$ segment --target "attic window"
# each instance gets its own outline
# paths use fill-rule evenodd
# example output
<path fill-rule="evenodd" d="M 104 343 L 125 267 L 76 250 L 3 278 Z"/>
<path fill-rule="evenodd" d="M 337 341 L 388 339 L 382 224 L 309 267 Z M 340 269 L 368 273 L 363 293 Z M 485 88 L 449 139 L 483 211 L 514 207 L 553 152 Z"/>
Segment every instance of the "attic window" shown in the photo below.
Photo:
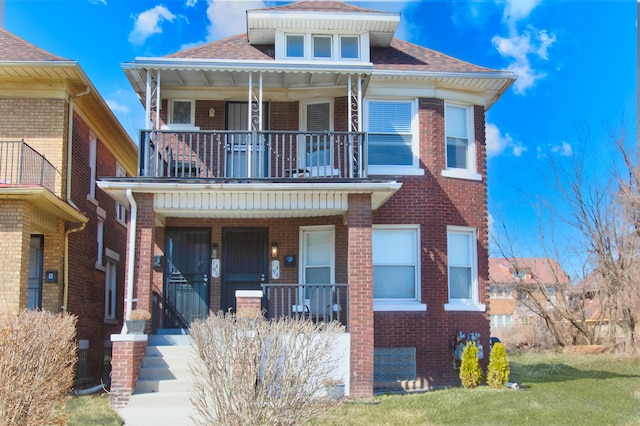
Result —
<path fill-rule="evenodd" d="M 522 270 L 516 269 L 512 271 L 513 278 L 516 279 L 522 279 L 520 280 L 528 279 L 531 277 L 531 273 L 529 271 L 525 270 Z"/>
<path fill-rule="evenodd" d="M 340 59 L 359 59 L 359 38 L 356 36 L 340 36 Z"/>
<path fill-rule="evenodd" d="M 332 56 L 332 40 L 331 36 L 322 36 L 314 35 L 313 38 L 313 54 L 314 58 L 321 59 L 330 59 Z"/>
<path fill-rule="evenodd" d="M 286 35 L 286 57 L 291 58 L 304 58 L 304 35 Z"/>

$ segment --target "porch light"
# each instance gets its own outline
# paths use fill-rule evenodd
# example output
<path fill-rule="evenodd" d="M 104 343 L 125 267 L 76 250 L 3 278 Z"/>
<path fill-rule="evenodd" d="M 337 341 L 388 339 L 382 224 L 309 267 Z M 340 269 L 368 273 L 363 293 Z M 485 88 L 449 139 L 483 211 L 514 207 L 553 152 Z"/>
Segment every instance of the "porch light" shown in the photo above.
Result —
<path fill-rule="evenodd" d="M 211 257 L 214 259 L 218 258 L 218 244 L 216 243 L 212 243 L 211 250 Z"/>
<path fill-rule="evenodd" d="M 276 242 L 272 242 L 271 247 L 271 257 L 275 259 L 276 258 L 278 257 L 278 246 Z"/>

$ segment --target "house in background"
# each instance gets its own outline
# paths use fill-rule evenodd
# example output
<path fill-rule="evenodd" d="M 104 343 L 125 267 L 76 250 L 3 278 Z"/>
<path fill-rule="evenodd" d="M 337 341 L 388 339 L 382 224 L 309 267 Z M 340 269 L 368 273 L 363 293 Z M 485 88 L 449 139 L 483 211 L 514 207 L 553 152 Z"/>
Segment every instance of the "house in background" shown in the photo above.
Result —
<path fill-rule="evenodd" d="M 237 308 L 237 295 L 258 295 L 268 317 L 303 315 L 317 321 L 339 320 L 345 325 L 349 344 L 346 393 L 355 398 L 371 396 L 375 388 L 406 380 L 425 388 L 459 383 L 449 339 L 460 332 L 480 332 L 482 343 L 488 348 L 488 261 L 485 114 L 515 80 L 514 74 L 474 65 L 393 37 L 401 15 L 365 9 L 339 2 L 301 2 L 278 7 L 247 11 L 247 32 L 162 57 L 141 57 L 123 64 L 124 71 L 146 107 L 147 127 L 140 138 L 139 176 L 102 178 L 98 186 L 132 212 L 129 249 L 135 272 L 127 277 L 129 308 L 149 309 L 153 314 L 153 333 L 183 333 L 194 320 Z M 130 393 L 131 380 L 115 393 Z"/>
<path fill-rule="evenodd" d="M 116 202 L 95 186 L 99 176 L 136 175 L 137 148 L 77 62 L 51 54 L 0 28 L 0 198 L 0 264 L 4 275 L 0 285 L 0 314 L 15 314 L 24 309 L 40 309 L 56 312 L 65 311 L 78 316 L 77 335 L 80 349 L 77 382 L 101 378 L 105 355 L 109 353 L 110 335 L 122 327 L 127 217 L 126 207 Z"/>
<path fill-rule="evenodd" d="M 566 297 L 566 291 L 571 282 L 569 277 L 555 260 L 550 258 L 489 258 L 490 322 L 492 330 L 498 327 L 508 327 L 520 325 L 535 325 L 539 323 L 539 316 L 530 308 L 526 298 L 536 298 L 544 306 L 550 308 L 547 297 L 553 302 L 559 297 Z"/>

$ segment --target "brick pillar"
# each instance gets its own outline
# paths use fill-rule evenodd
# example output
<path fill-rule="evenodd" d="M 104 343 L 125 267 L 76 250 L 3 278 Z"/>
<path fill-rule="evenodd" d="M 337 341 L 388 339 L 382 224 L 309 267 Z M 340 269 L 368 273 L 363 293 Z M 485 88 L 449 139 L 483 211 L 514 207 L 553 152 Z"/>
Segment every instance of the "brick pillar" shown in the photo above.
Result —
<path fill-rule="evenodd" d="M 263 292 L 255 290 L 238 290 L 236 293 L 236 311 L 238 317 L 254 318 L 262 315 L 262 302 Z"/>
<path fill-rule="evenodd" d="M 153 206 L 153 194 L 141 193 L 135 193 L 134 195 L 137 205 L 137 215 L 135 249 L 134 298 L 137 298 L 137 303 L 134 308 L 147 310 L 152 313 L 153 261 L 155 237 L 155 214 Z"/>
<path fill-rule="evenodd" d="M 148 337 L 144 334 L 115 334 L 111 335 L 112 347 L 112 356 L 111 363 L 112 365 L 110 395 L 110 405 L 117 408 L 128 406 L 129 399 L 134 390 L 141 364 L 146 348 Z"/>
<path fill-rule="evenodd" d="M 28 274 L 30 246 L 31 205 L 26 202 L 19 200 L 0 200 L 0 253 L 0 266 L 3 275 L 0 284 L 0 314 L 18 315 L 19 311 L 27 307 L 28 289 Z"/>
<path fill-rule="evenodd" d="M 351 339 L 350 352 L 350 386 L 349 395 L 353 398 L 367 398 L 373 396 L 374 332 L 373 299 L 372 270 L 372 225 L 371 198 L 370 194 L 351 194 L 348 201 L 349 205 L 348 214 L 348 272 L 349 294 L 349 327 Z"/>

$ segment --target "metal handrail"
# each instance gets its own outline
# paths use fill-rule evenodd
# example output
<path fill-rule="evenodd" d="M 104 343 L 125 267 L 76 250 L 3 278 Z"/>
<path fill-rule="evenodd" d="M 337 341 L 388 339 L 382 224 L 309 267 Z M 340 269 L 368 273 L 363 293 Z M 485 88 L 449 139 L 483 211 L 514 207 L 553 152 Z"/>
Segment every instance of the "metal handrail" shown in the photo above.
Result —
<path fill-rule="evenodd" d="M 41 186 L 52 192 L 55 192 L 56 178 L 58 172 L 56 168 L 42 155 L 22 140 L 16 141 L 0 141 L 0 183 L 12 185 Z"/>

